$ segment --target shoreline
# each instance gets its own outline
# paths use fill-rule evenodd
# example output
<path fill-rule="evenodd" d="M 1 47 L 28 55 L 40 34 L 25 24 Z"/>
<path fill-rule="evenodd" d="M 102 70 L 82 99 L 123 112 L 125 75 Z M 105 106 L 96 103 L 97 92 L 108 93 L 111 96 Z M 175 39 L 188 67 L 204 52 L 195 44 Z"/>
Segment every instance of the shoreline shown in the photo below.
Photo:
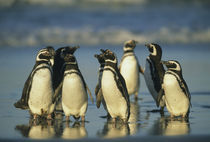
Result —
<path fill-rule="evenodd" d="M 93 138 L 75 139 L 63 139 L 59 138 L 47 139 L 32 139 L 28 138 L 16 139 L 11 138 L 8 139 L 0 138 L 0 141 L 4 142 L 7 141 L 23 141 L 21 142 L 28 141 L 33 142 L 37 141 L 52 142 L 56 141 L 62 142 L 71 140 L 72 141 L 89 142 L 111 142 L 109 141 L 116 142 L 127 142 L 127 141 L 131 142 L 135 142 L 139 141 L 148 142 L 152 141 L 161 142 L 169 142 L 167 141 L 174 142 L 194 142 L 208 142 L 210 138 L 210 135 L 181 135 L 177 136 L 142 136 L 118 138 L 107 139 L 101 138 Z"/>

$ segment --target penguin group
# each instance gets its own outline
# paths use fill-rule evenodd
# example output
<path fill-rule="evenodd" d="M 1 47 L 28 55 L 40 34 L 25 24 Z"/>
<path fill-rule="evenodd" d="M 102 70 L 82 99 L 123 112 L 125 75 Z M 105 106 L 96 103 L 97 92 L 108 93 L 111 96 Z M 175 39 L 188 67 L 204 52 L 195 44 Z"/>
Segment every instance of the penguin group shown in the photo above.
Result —
<path fill-rule="evenodd" d="M 130 112 L 130 96 L 134 94 L 135 100 L 138 100 L 138 96 L 140 84 L 140 73 L 143 75 L 148 89 L 157 106 L 160 107 L 160 112 L 164 112 L 164 107 L 166 107 L 171 117 L 180 117 L 187 118 L 190 112 L 191 98 L 187 85 L 182 75 L 182 69 L 180 63 L 175 60 L 162 61 L 162 48 L 157 44 L 152 43 L 145 45 L 149 51 L 149 55 L 146 59 L 145 69 L 143 69 L 138 61 L 137 57 L 134 52 L 137 42 L 134 40 L 129 40 L 124 43 L 123 51 L 124 51 L 122 58 L 118 67 L 118 60 L 116 54 L 109 49 L 101 49 L 99 54 L 95 54 L 94 56 L 98 61 L 100 65 L 98 72 L 98 81 L 95 90 L 97 108 L 99 108 L 102 104 L 107 113 L 107 117 L 112 119 L 113 123 L 119 120 L 125 123 L 129 122 Z M 69 121 L 71 115 L 76 121 L 81 118 L 81 122 L 85 122 L 85 116 L 88 106 L 88 93 L 93 104 L 94 101 L 90 89 L 89 89 L 81 72 L 76 58 L 74 53 L 80 46 L 69 46 L 58 48 L 56 51 L 53 47 L 49 46 L 42 49 L 37 53 L 35 64 L 24 85 L 21 98 L 13 105 L 17 108 L 24 109 L 28 109 L 33 119 L 41 118 L 52 119 L 55 113 L 57 104 L 61 104 L 63 113 L 65 114 L 66 121 Z"/>

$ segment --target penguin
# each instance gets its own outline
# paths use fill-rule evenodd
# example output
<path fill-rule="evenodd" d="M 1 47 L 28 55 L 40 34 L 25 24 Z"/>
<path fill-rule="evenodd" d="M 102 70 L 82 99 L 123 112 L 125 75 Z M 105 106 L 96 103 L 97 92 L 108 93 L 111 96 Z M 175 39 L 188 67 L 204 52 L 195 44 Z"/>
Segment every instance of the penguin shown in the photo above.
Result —
<path fill-rule="evenodd" d="M 125 80 L 129 96 L 130 95 L 135 94 L 135 99 L 139 98 L 138 97 L 138 93 L 140 84 L 140 77 L 139 72 L 143 74 L 144 71 L 143 70 L 140 65 L 136 56 L 134 52 L 134 48 L 136 47 L 137 41 L 133 40 L 129 40 L 124 43 L 124 49 L 123 47 L 124 52 L 119 68 L 120 72 L 124 78 Z"/>
<path fill-rule="evenodd" d="M 70 54 L 69 54 L 65 49 L 61 51 L 61 56 L 64 60 L 64 65 L 63 70 L 64 68 L 64 73 L 62 87 L 62 105 L 64 113 L 66 117 L 66 121 L 69 121 L 70 116 L 72 116 L 77 120 L 81 117 L 82 122 L 86 121 L 85 120 L 85 115 L 87 110 L 88 104 L 88 100 L 87 91 L 92 98 L 91 93 L 87 86 L 83 77 L 80 71 L 78 66 L 77 61 L 74 55 Z"/>
<path fill-rule="evenodd" d="M 28 102 L 30 90 L 31 88 L 32 79 L 34 74 L 31 74 L 35 72 L 33 71 L 36 70 L 37 66 L 43 62 L 39 61 L 36 61 L 36 62 L 33 68 L 26 81 L 24 85 L 24 87 L 22 91 L 22 95 L 20 99 L 15 103 L 14 104 L 15 107 L 18 108 L 25 110 L 28 110 L 29 108 Z M 47 61 L 50 66 L 52 66 L 54 63 L 54 55 L 53 57 L 54 52 L 55 52 L 53 47 L 51 46 L 47 46 L 47 47 L 39 51 L 40 54 L 42 52 L 40 51 L 48 50 L 50 52 L 51 56 L 47 57 L 46 57 L 48 61 Z M 40 56 L 42 56 L 41 54 Z"/>
<path fill-rule="evenodd" d="M 116 118 L 118 117 L 124 121 L 124 123 L 127 123 L 128 120 L 130 115 L 130 102 L 125 81 L 122 75 L 121 75 L 117 66 L 117 58 L 115 54 L 111 51 L 109 50 L 100 50 L 104 53 L 103 54 L 105 60 L 105 64 L 103 73 L 101 81 L 101 86 L 102 92 L 107 108 L 108 111 L 111 116 L 114 123 L 116 123 Z"/>
<path fill-rule="evenodd" d="M 65 47 L 61 47 L 56 50 L 55 53 L 54 63 L 53 68 L 53 87 L 55 91 L 59 86 L 62 81 L 63 77 L 63 75 L 62 68 L 64 64 L 64 60 L 61 56 L 61 51 L 71 54 L 75 54 L 73 53 L 79 48 L 81 47 L 77 46 L 72 46 L 74 47 L 68 46 L 63 46 Z"/>
<path fill-rule="evenodd" d="M 100 55 L 96 54 L 93 56 L 99 60 L 97 61 L 101 64 L 100 65 L 98 73 L 98 82 L 95 88 L 96 102 L 97 109 L 98 108 L 100 108 L 101 101 L 102 101 L 104 105 L 105 105 L 105 104 L 102 94 L 101 85 L 101 81 L 104 68 L 105 64 L 105 59 L 104 61 L 103 53 L 99 54 Z M 106 110 L 106 106 L 104 106 L 105 108 Z"/>
<path fill-rule="evenodd" d="M 162 85 L 162 90 L 164 91 L 165 97 L 166 107 L 172 117 L 178 116 L 182 116 L 182 118 L 188 117 L 190 111 L 191 101 L 191 96 L 187 85 L 182 75 L 182 70 L 181 66 L 179 62 L 175 60 L 170 60 L 168 61 L 162 61 L 162 63 L 166 66 L 168 70 L 165 72 Z M 160 93 L 159 99 L 159 101 L 162 97 Z"/>
<path fill-rule="evenodd" d="M 25 83 L 23 90 L 21 99 L 16 103 L 15 102 L 15 107 L 24 109 L 29 108 L 30 111 L 33 116 L 33 119 L 36 119 L 38 115 L 39 116 L 43 116 L 47 115 L 47 119 L 52 119 L 51 114 L 53 113 L 55 104 L 52 103 L 54 92 L 52 84 L 52 65 L 54 57 L 55 52 L 53 47 L 48 47 L 41 49 L 38 53 L 36 57 L 36 62 L 33 69 Z"/>
<path fill-rule="evenodd" d="M 64 65 L 64 60 L 61 56 L 61 51 L 66 52 L 64 53 L 74 54 L 75 52 L 79 47 L 80 46 L 72 46 L 74 47 L 69 46 L 59 47 L 55 52 L 55 55 L 53 69 L 53 88 L 55 91 L 55 96 L 53 102 L 56 102 L 56 106 L 55 110 L 64 111 L 62 110 L 61 101 L 61 93 L 62 87 L 63 73 L 62 69 Z"/>
<path fill-rule="evenodd" d="M 156 103 L 157 107 L 161 106 L 160 107 L 161 112 L 163 112 L 165 105 L 164 98 L 163 94 L 162 96 L 163 96 L 159 102 L 158 100 L 158 96 L 159 92 L 161 89 L 161 85 L 163 81 L 163 77 L 165 72 L 162 62 L 161 64 L 162 51 L 161 47 L 157 44 L 151 43 L 152 44 L 147 44 L 145 45 L 148 49 L 150 53 L 148 57 L 146 58 L 146 62 L 145 66 L 144 75 L 145 81 L 148 89 Z M 162 93 L 164 93 L 163 91 Z"/>

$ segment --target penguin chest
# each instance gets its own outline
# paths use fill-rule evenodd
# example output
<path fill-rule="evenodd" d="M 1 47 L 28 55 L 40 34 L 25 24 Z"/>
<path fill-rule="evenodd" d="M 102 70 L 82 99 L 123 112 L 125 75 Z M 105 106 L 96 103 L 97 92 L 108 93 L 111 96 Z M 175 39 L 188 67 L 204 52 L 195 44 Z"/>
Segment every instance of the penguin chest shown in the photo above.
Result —
<path fill-rule="evenodd" d="M 152 76 L 153 76 L 154 72 L 153 74 L 154 67 L 153 67 L 152 63 L 147 60 L 146 61 L 144 75 L 145 81 L 149 91 L 155 100 L 157 100 L 158 93 L 155 89 L 155 87 L 154 83 L 155 83 Z"/>
<path fill-rule="evenodd" d="M 164 78 L 164 82 L 163 86 L 165 94 L 166 105 L 169 112 L 176 116 L 183 115 L 187 113 L 189 106 L 189 100 L 188 98 L 182 90 L 179 83 L 177 79 L 174 75 L 169 74 L 165 74 Z"/>
<path fill-rule="evenodd" d="M 128 94 L 135 94 L 133 93 L 138 92 L 139 86 L 139 70 L 138 63 L 135 57 L 133 56 L 127 56 L 129 57 L 124 57 L 126 58 L 122 61 L 121 65 L 120 72 L 124 78 L 125 80 L 128 91 Z"/>
<path fill-rule="evenodd" d="M 52 86 L 52 78 L 51 73 L 49 69 L 41 69 L 35 73 L 33 77 L 32 84 L 30 92 L 29 101 L 29 107 L 32 112 L 32 113 L 41 115 L 43 113 L 52 113 L 53 110 L 52 105 L 52 96 L 54 93 Z"/>
<path fill-rule="evenodd" d="M 71 74 L 67 75 L 66 75 L 63 82 L 62 93 L 62 104 L 64 112 L 67 115 L 78 115 L 85 114 L 87 107 L 88 100 L 87 95 L 86 89 L 80 76 L 74 73 Z"/>
<path fill-rule="evenodd" d="M 102 90 L 103 96 L 107 106 L 107 108 L 111 116 L 115 118 L 115 117 L 119 116 L 125 118 L 126 118 L 127 104 L 125 99 L 124 98 L 117 85 L 118 85 L 115 79 L 114 74 L 110 71 L 105 71 L 103 72 L 102 81 Z"/>

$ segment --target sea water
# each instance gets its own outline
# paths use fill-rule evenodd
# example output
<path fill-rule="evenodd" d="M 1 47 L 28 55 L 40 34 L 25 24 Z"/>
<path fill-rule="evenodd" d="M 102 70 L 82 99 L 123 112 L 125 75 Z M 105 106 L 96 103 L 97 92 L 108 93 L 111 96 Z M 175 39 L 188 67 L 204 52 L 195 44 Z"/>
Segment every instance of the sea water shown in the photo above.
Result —
<path fill-rule="evenodd" d="M 166 136 L 170 135 L 177 136 L 183 135 L 185 136 L 210 135 L 210 123 L 209 119 L 210 115 L 210 79 L 209 75 L 210 71 L 210 64 L 209 60 L 210 52 L 210 32 L 209 7 L 210 3 L 206 1 L 201 2 L 197 0 L 191 2 L 187 1 L 153 1 L 137 0 L 128 1 L 124 0 L 120 1 L 103 1 L 89 0 L 85 1 L 81 0 L 77 1 L 73 0 L 68 1 L 64 0 L 58 1 L 51 0 L 41 1 L 29 1 L 25 0 L 19 1 L 8 0 L 7 2 L 0 0 L 0 126 L 0 138 L 12 139 L 35 138 L 76 138 L 125 138 L 129 136 L 140 138 L 146 136 Z M 146 58 L 149 52 L 143 44 L 152 42 L 160 44 L 163 51 L 162 60 L 178 60 L 182 66 L 183 76 L 191 93 L 191 100 L 192 106 L 190 110 L 189 120 L 170 119 L 166 108 L 164 117 L 158 112 L 154 101 L 149 93 L 142 75 L 140 77 L 141 82 L 139 94 L 139 99 L 136 103 L 131 96 L 132 119 L 128 125 L 118 124 L 115 126 L 106 119 L 101 117 L 107 115 L 102 106 L 99 110 L 90 100 L 86 116 L 86 124 L 76 124 L 74 118 L 68 125 L 64 120 L 64 116 L 60 115 L 53 121 L 35 122 L 31 122 L 29 111 L 17 109 L 12 105 L 20 98 L 24 84 L 35 63 L 36 55 L 39 49 L 48 45 L 52 45 L 56 49 L 65 45 L 80 45 L 80 49 L 75 52 L 76 57 L 82 74 L 93 95 L 97 80 L 97 76 L 99 64 L 94 55 L 100 53 L 100 49 L 109 49 L 115 52 L 117 55 L 119 63 L 123 53 L 123 43 L 133 38 L 139 42 L 135 49 L 135 53 L 141 66 L 144 67 Z"/>

